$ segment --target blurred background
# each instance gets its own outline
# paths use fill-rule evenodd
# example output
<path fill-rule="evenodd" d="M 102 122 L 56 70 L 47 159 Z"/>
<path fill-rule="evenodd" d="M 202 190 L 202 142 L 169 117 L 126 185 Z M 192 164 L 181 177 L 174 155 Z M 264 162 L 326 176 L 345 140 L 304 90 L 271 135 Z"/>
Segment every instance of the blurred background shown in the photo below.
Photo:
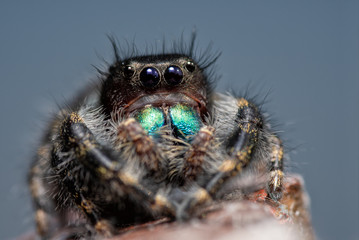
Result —
<path fill-rule="evenodd" d="M 0 6 L 0 123 L 0 150 L 1 154 L 0 183 L 0 239 L 10 239 L 34 229 L 31 201 L 26 183 L 27 170 L 43 129 L 52 113 L 57 111 L 57 106 L 75 95 L 77 90 L 96 79 L 96 73 L 92 65 L 103 66 L 103 58 L 112 62 L 113 56 L 107 34 L 113 34 L 121 41 L 135 39 L 139 49 L 143 49 L 146 44 L 160 43 L 164 35 L 168 41 L 176 39 L 183 33 L 186 39 L 195 26 L 198 33 L 198 47 L 203 49 L 212 41 L 214 49 L 222 52 L 216 70 L 221 77 L 217 84 L 217 90 L 223 92 L 227 90 L 240 91 L 249 85 L 263 94 L 270 92 L 265 108 L 271 113 L 282 131 L 281 135 L 291 149 L 289 170 L 303 175 L 310 196 L 313 225 L 319 239 L 359 239 L 359 126 L 359 74 L 358 1 L 303 0 L 297 1 L 191 1 L 88 1 L 73 2 L 25 1 L 1 1 Z"/>

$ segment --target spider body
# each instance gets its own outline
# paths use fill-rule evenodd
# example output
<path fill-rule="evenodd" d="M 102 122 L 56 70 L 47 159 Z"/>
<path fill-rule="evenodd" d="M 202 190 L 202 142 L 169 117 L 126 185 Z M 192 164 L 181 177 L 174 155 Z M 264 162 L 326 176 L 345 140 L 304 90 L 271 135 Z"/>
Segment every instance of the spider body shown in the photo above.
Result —
<path fill-rule="evenodd" d="M 216 56 L 205 64 L 200 64 L 193 60 L 193 40 L 186 53 L 161 54 L 138 56 L 121 59 L 115 46 L 116 59 L 107 72 L 102 72 L 102 81 L 99 88 L 89 90 L 68 108 L 62 109 L 51 124 L 40 148 L 30 172 L 30 186 L 36 209 L 36 219 L 39 235 L 44 238 L 59 237 L 67 238 L 78 237 L 110 236 L 116 234 L 121 228 L 165 216 L 175 219 L 184 220 L 196 216 L 196 211 L 202 206 L 226 199 L 240 198 L 259 189 L 266 188 L 269 196 L 275 201 L 281 198 L 283 174 L 283 148 L 280 140 L 270 129 L 258 107 L 245 98 L 213 93 L 210 84 L 211 79 L 206 69 L 214 62 Z"/>

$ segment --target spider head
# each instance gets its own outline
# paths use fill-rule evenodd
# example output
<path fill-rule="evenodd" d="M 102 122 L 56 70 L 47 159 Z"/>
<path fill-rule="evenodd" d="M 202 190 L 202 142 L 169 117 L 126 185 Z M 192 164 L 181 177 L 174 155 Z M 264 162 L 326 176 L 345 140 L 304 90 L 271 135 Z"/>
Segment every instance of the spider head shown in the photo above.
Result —
<path fill-rule="evenodd" d="M 108 113 L 114 113 L 121 111 L 128 116 L 135 116 L 145 129 L 149 126 L 147 130 L 151 133 L 163 125 L 168 124 L 168 119 L 170 119 L 172 125 L 179 126 L 184 124 L 188 126 L 181 130 L 191 135 L 195 133 L 199 130 L 201 120 L 207 115 L 208 84 L 202 69 L 189 57 L 181 54 L 166 54 L 162 55 L 157 55 L 134 57 L 125 60 L 112 66 L 109 74 L 103 85 L 101 98 L 103 105 Z"/>

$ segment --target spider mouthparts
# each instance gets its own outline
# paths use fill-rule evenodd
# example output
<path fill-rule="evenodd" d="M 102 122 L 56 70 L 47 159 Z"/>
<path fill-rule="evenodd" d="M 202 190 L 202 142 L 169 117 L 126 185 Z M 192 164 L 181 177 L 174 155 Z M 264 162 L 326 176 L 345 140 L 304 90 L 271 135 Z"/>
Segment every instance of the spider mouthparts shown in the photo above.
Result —
<path fill-rule="evenodd" d="M 197 133 L 202 125 L 200 106 L 196 101 L 186 95 L 179 93 L 167 94 L 149 95 L 142 97 L 135 101 L 128 107 L 127 112 L 137 120 L 141 125 L 150 135 L 154 135 L 158 133 L 158 130 L 165 126 L 170 126 L 175 136 L 186 138 L 186 136 L 191 136 Z"/>

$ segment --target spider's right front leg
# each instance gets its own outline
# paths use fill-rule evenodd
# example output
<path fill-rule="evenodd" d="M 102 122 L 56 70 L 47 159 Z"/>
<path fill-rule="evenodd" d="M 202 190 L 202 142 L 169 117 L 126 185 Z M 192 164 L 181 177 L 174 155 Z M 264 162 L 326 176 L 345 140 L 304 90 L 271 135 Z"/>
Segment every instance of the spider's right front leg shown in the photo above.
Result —
<path fill-rule="evenodd" d="M 97 231 L 105 235 L 110 235 L 115 232 L 111 225 L 102 217 L 104 208 L 109 206 L 100 206 L 99 201 L 106 205 L 109 197 L 111 203 L 121 201 L 123 196 L 147 211 L 149 215 L 159 212 L 167 213 L 171 215 L 172 210 L 171 205 L 163 195 L 157 193 L 158 187 L 147 184 L 148 179 L 146 174 L 134 174 L 135 171 L 141 172 L 141 169 L 131 169 L 134 171 L 128 171 L 129 166 L 143 168 L 145 173 L 160 171 L 162 164 L 160 157 L 152 140 L 134 119 L 128 119 L 122 122 L 118 126 L 117 140 L 119 144 L 126 147 L 115 150 L 98 143 L 94 135 L 86 125 L 84 119 L 77 113 L 71 113 L 62 123 L 60 134 L 54 145 L 52 162 L 55 169 L 57 169 L 57 174 L 61 175 L 61 185 L 67 189 L 75 203 L 85 214 Z M 130 161 L 139 161 L 138 166 Z M 64 155 L 68 156 L 64 161 Z"/>

